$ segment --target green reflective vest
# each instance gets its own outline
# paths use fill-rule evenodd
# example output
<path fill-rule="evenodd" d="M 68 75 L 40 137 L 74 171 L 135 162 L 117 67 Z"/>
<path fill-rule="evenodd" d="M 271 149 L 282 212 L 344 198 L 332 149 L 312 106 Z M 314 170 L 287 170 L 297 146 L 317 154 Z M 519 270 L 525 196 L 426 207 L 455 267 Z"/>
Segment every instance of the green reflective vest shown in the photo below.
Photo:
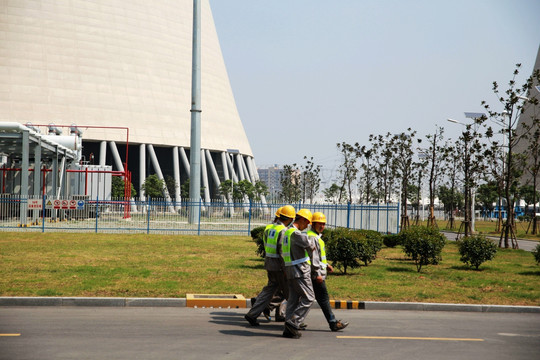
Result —
<path fill-rule="evenodd" d="M 299 264 L 306 262 L 311 263 L 307 250 L 305 250 L 305 256 L 300 259 L 292 259 L 290 249 L 291 249 L 292 235 L 297 229 L 293 226 L 285 232 L 284 240 L 282 246 L 282 256 L 284 260 L 285 266 L 291 266 Z"/>
<path fill-rule="evenodd" d="M 278 258 L 281 256 L 277 252 L 277 244 L 280 232 L 287 227 L 281 224 L 280 225 L 276 224 L 268 224 L 265 229 L 265 251 L 266 257 L 273 258 Z"/>
<path fill-rule="evenodd" d="M 310 230 L 307 232 L 308 236 L 316 237 L 319 243 L 320 253 L 320 257 L 323 268 L 327 268 L 327 261 L 326 257 L 325 244 L 320 235 L 313 231 L 314 230 Z"/>

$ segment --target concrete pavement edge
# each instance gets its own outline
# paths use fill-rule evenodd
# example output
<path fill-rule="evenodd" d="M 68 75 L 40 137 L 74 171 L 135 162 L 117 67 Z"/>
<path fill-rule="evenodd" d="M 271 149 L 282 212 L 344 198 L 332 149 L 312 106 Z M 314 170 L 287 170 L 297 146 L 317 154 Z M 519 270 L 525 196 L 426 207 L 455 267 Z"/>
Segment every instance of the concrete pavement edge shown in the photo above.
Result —
<path fill-rule="evenodd" d="M 107 307 L 186 307 L 186 298 L 136 298 L 104 297 L 0 297 L 0 307 L 39 306 L 84 306 Z M 520 313 L 540 313 L 540 306 L 487 305 L 481 304 L 425 303 L 403 302 L 346 301 L 332 300 L 332 308 L 337 309 L 362 310 L 397 310 L 420 311 L 432 311 L 481 312 Z M 222 306 L 218 298 L 207 307 L 212 308 L 224 308 L 229 306 Z M 246 299 L 246 309 L 251 306 L 250 299 Z M 318 304 L 315 302 L 313 308 L 319 308 Z"/>

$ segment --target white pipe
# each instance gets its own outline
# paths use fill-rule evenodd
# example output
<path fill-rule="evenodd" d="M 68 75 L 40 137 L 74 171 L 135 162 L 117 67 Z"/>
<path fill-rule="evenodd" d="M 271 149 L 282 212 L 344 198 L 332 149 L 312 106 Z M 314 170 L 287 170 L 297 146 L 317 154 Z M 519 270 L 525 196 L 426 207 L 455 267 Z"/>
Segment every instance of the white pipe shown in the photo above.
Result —
<path fill-rule="evenodd" d="M 226 152 L 221 152 L 221 158 L 224 175 L 224 179 L 226 180 L 230 180 L 229 175 L 228 167 L 226 159 Z"/>
<path fill-rule="evenodd" d="M 235 172 L 233 163 L 232 162 L 231 158 L 228 153 L 226 157 L 227 161 L 227 165 L 228 164 L 231 175 L 233 182 L 238 182 L 238 177 L 237 177 Z"/>
<path fill-rule="evenodd" d="M 188 177 L 190 176 L 190 165 L 187 156 L 183 147 L 180 147 L 179 149 L 181 158 Z"/>
<path fill-rule="evenodd" d="M 113 157 L 114 160 L 118 171 L 124 172 L 124 168 L 118 151 L 116 145 L 114 141 L 109 142 L 109 143 Z"/>
<path fill-rule="evenodd" d="M 106 164 L 106 143 L 107 145 L 106 141 L 102 141 L 100 144 L 99 163 L 100 166 L 105 166 Z"/>
<path fill-rule="evenodd" d="M 179 204 L 181 200 L 180 189 L 180 167 L 179 160 L 178 147 L 173 147 L 173 166 L 175 185 L 175 211 L 179 210 L 178 209 Z"/>
<path fill-rule="evenodd" d="M 158 160 L 154 150 L 153 145 L 149 144 L 147 146 L 154 169 L 156 173 L 156 174 L 160 180 L 164 181 L 164 179 Z M 167 202 L 171 202 L 171 198 L 164 182 L 163 193 L 165 198 Z M 174 212 L 174 208 L 171 206 L 169 206 L 169 211 Z"/>
<path fill-rule="evenodd" d="M 240 181 L 245 180 L 245 175 L 243 167 L 244 166 L 241 154 L 237 154 L 236 157 L 237 162 L 238 166 L 238 173 Z"/>
<path fill-rule="evenodd" d="M 139 151 L 139 197 L 141 201 L 144 201 L 145 199 L 143 188 L 144 181 L 146 180 L 146 153 L 145 144 L 140 144 Z"/>
<path fill-rule="evenodd" d="M 55 139 L 57 136 L 43 135 L 35 131 L 28 127 L 16 122 L 0 122 L 0 132 L 10 132 L 21 133 L 27 131 L 29 135 L 33 137 L 42 139 L 42 145 L 48 145 L 53 147 L 57 146 L 59 150 L 65 153 L 70 155 L 73 159 L 80 160 L 77 156 L 77 150 L 67 147 L 63 144 L 59 142 L 55 141 Z M 72 143 L 73 143 L 73 137 L 69 137 Z"/>
<path fill-rule="evenodd" d="M 205 149 L 207 161 L 207 168 L 211 170 L 212 178 L 215 183 L 218 190 L 221 183 L 219 179 L 219 177 L 213 161 L 210 150 L 207 149 L 206 151 Z"/>
<path fill-rule="evenodd" d="M 210 193 L 208 177 L 207 170 L 206 160 L 204 154 L 204 150 L 201 149 L 200 159 L 201 169 L 201 174 L 203 182 L 204 190 L 204 194 L 205 202 L 210 202 Z"/>

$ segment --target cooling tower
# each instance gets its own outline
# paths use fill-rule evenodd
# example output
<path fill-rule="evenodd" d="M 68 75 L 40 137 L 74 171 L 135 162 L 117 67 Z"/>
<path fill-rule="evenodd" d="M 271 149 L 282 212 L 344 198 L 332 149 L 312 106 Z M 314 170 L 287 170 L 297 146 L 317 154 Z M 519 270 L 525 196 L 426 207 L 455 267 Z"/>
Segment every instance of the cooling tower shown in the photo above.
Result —
<path fill-rule="evenodd" d="M 112 166 L 121 171 L 127 162 L 135 186 L 140 185 L 148 175 L 155 173 L 162 177 L 169 174 L 180 184 L 189 178 L 189 165 L 193 2 L 189 0 L 73 0 L 65 1 L 43 0 L 0 0 L 0 121 L 63 126 L 74 124 L 83 132 L 83 161 Z M 202 46 L 201 81 L 202 114 L 201 119 L 201 173 L 206 199 L 213 197 L 220 182 L 229 179 L 255 181 L 257 177 L 252 151 L 238 113 L 228 77 L 208 0 L 202 0 L 201 42 Z M 178 192 L 170 196 L 179 198 Z"/>
<path fill-rule="evenodd" d="M 534 134 L 538 129 L 540 118 L 540 106 L 528 102 L 524 104 L 523 112 L 519 115 L 519 119 L 516 131 L 517 137 L 520 139 L 515 146 L 515 153 L 523 154 L 527 160 L 526 170 L 524 171 L 520 181 L 522 185 L 533 185 L 533 177 L 530 171 L 539 166 L 533 162 L 535 162 L 534 156 L 531 154 L 531 150 L 538 152 L 537 145 L 533 146 L 536 140 Z M 527 95 L 528 99 L 540 101 L 540 84 L 533 78 L 532 88 Z M 540 71 L 540 47 L 539 47 L 532 75 L 533 76 L 535 71 Z M 523 138 L 522 136 L 527 133 L 529 137 Z M 537 178 L 537 184 L 540 179 Z"/>

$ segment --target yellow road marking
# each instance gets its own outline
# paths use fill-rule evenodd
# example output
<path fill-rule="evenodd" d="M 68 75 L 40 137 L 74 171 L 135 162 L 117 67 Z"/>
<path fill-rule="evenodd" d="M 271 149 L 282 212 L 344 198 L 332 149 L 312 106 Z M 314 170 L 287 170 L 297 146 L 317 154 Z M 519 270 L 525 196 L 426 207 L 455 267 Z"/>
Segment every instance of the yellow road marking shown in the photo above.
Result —
<path fill-rule="evenodd" d="M 382 339 L 405 340 L 415 340 L 438 341 L 474 341 L 479 342 L 484 341 L 484 339 L 468 338 L 443 338 L 421 337 L 399 337 L 377 336 L 336 336 L 336 338 L 345 339 Z"/>
<path fill-rule="evenodd" d="M 22 335 L 20 334 L 15 333 L 13 334 L 4 334 L 0 333 L 0 337 L 16 337 Z"/>

